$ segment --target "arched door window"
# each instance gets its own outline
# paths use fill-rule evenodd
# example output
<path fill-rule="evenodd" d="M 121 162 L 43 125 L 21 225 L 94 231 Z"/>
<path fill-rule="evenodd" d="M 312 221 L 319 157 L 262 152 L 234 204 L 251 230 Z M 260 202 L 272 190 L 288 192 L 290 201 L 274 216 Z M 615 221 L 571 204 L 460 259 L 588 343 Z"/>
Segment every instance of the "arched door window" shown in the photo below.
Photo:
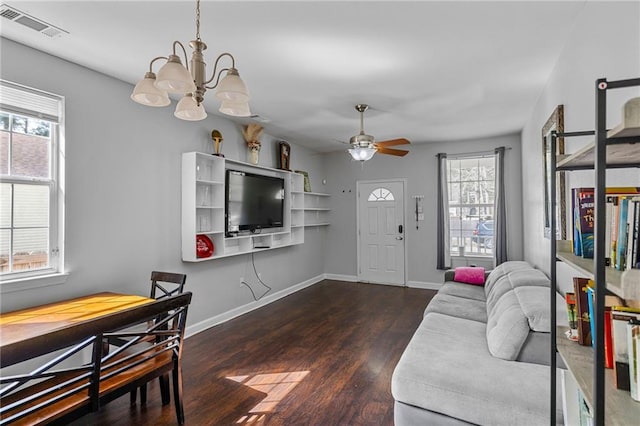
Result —
<path fill-rule="evenodd" d="M 395 200 L 394 196 L 392 192 L 385 188 L 380 187 L 373 190 L 369 195 L 368 200 L 369 202 L 386 201 L 393 201 Z"/>

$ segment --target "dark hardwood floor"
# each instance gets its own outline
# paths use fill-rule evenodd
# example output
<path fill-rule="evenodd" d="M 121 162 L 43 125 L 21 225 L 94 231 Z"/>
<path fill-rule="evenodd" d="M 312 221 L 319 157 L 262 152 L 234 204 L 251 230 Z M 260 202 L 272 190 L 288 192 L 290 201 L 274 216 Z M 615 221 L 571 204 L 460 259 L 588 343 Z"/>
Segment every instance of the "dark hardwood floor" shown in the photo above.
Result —
<path fill-rule="evenodd" d="M 255 311 L 202 332 L 185 341 L 183 363 L 185 417 L 188 425 L 393 425 L 393 401 L 390 390 L 391 375 L 399 358 L 422 318 L 424 310 L 435 291 L 326 280 Z M 174 405 L 161 406 L 158 384 L 155 380 L 149 387 L 147 404 L 131 406 L 127 395 L 103 407 L 100 412 L 85 417 L 74 424 L 127 425 L 176 425 Z"/>

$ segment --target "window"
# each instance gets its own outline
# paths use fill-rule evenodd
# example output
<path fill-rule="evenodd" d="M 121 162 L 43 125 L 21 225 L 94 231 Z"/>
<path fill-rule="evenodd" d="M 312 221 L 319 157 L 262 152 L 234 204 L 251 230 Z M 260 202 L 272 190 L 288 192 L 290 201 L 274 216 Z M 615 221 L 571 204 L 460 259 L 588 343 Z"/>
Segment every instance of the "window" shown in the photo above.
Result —
<path fill-rule="evenodd" d="M 447 159 L 447 178 L 450 250 L 452 255 L 493 256 L 493 237 L 495 186 L 495 155 L 488 154 L 480 156 L 460 156 Z"/>
<path fill-rule="evenodd" d="M 61 120 L 63 101 L 61 97 L 42 92 L 5 81 L 0 79 L 0 276 L 3 281 L 47 275 L 62 272 L 62 225 L 63 189 L 60 184 L 62 173 L 59 158 L 61 150 Z"/>
<path fill-rule="evenodd" d="M 380 187 L 375 189 L 370 193 L 368 197 L 368 201 L 372 202 L 381 201 L 394 201 L 394 198 L 393 193 L 391 193 L 388 189 Z"/>

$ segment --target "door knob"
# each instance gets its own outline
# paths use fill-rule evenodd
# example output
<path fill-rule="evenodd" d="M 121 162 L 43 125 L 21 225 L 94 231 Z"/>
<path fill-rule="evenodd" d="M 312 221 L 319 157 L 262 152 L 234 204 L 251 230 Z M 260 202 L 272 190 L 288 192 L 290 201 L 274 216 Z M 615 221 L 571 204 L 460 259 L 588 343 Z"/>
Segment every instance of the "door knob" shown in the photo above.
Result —
<path fill-rule="evenodd" d="M 403 240 L 403 237 L 402 236 L 398 236 L 397 238 L 396 236 L 396 240 Z"/>

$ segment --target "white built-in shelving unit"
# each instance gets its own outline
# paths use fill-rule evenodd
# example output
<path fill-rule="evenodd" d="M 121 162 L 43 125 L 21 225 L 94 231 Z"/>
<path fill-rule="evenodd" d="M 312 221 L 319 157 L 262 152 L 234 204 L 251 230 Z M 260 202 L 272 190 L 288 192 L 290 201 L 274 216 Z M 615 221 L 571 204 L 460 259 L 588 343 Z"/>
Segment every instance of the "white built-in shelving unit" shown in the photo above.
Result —
<path fill-rule="evenodd" d="M 190 152 L 182 154 L 182 260 L 188 262 L 197 262 L 302 244 L 305 238 L 305 226 L 328 225 L 329 199 L 327 194 L 303 192 L 305 178 L 301 174 L 247 163 L 198 152 Z M 282 228 L 264 230 L 260 233 L 251 233 L 234 236 L 225 236 L 225 178 L 227 169 L 235 170 L 275 177 L 283 178 L 285 185 L 284 223 Z M 214 252 L 212 256 L 199 259 L 196 254 L 196 239 L 198 235 L 205 235 L 214 243 Z"/>

